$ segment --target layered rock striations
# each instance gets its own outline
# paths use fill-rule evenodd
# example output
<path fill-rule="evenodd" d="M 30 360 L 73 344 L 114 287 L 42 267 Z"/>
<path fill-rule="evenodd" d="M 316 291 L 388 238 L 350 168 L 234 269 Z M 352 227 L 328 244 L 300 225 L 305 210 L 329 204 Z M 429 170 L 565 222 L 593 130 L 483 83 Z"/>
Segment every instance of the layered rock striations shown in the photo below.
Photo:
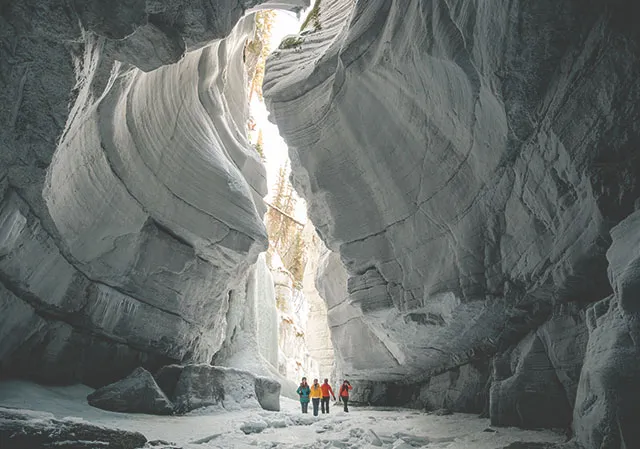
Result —
<path fill-rule="evenodd" d="M 227 320 L 231 291 L 246 289 L 245 274 L 267 245 L 262 197 L 267 193 L 264 166 L 246 139 L 247 107 L 244 44 L 253 27 L 252 18 L 240 19 L 257 1 L 236 2 L 232 5 L 188 2 L 61 2 L 8 1 L 0 9 L 0 165 L 0 365 L 3 373 L 61 382 L 81 380 L 95 386 L 121 378 L 142 362 L 150 369 L 172 361 L 209 362 L 231 330 Z"/>
<path fill-rule="evenodd" d="M 287 39 L 268 60 L 264 88 L 267 105 L 290 149 L 294 186 L 307 201 L 310 217 L 338 265 L 342 263 L 347 270 L 336 294 L 325 294 L 337 359 L 344 372 L 359 379 L 382 383 L 376 389 L 415 382 L 414 395 L 434 399 L 444 384 L 460 392 L 459 378 L 433 382 L 438 375 L 479 362 L 483 372 L 465 377 L 465 386 L 494 375 L 492 410 L 523 410 L 517 425 L 567 425 L 573 407 L 587 339 L 583 308 L 611 294 L 605 254 L 611 243 L 610 229 L 632 212 L 639 196 L 637 144 L 640 140 L 640 37 L 631 17 L 635 7 L 628 2 L 597 2 L 555 1 L 527 2 L 322 0 L 317 15 L 299 36 Z M 587 318 L 590 333 L 585 364 L 597 364 L 588 354 L 598 345 L 613 356 L 619 343 L 607 340 Z M 486 361 L 498 352 L 507 361 L 507 369 L 489 369 Z M 545 404 L 540 396 L 546 382 L 553 382 L 556 399 Z M 579 412 L 605 427 L 613 417 Z M 527 414 L 541 407 L 556 415 L 530 419 Z M 522 389 L 531 386 L 531 396 L 516 397 Z"/>

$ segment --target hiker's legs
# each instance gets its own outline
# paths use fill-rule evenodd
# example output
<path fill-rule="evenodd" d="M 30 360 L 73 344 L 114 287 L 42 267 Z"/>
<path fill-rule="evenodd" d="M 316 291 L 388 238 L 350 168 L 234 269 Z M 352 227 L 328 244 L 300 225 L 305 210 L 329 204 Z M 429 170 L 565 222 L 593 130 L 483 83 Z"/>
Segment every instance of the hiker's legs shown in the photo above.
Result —
<path fill-rule="evenodd" d="M 348 409 L 348 402 L 349 398 L 347 397 L 342 397 L 342 399 L 344 406 L 344 411 L 346 412 L 350 411 Z"/>
<path fill-rule="evenodd" d="M 321 405 L 322 413 L 324 414 L 326 408 L 326 413 L 329 413 L 329 403 L 330 397 L 323 397 L 321 401 Z"/>
<path fill-rule="evenodd" d="M 320 398 L 314 398 L 312 399 L 313 403 L 313 412 L 314 416 L 318 416 L 318 412 L 319 406 Z"/>
<path fill-rule="evenodd" d="M 302 413 L 307 413 L 308 411 L 308 402 L 301 402 L 302 409 Z"/>

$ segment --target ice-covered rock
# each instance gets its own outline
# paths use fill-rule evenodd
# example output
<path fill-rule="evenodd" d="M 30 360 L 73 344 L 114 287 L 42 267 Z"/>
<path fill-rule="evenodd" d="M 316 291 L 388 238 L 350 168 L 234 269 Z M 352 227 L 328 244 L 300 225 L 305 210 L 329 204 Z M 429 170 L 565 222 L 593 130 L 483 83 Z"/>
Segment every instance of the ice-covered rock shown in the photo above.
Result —
<path fill-rule="evenodd" d="M 224 345 L 214 359 L 214 364 L 249 371 L 257 375 L 264 376 L 277 379 L 282 388 L 282 394 L 291 398 L 296 398 L 296 386 L 292 380 L 279 371 L 280 355 L 280 327 L 274 288 L 274 282 L 264 254 L 261 254 L 256 264 L 249 272 L 246 283 L 246 288 L 232 292 L 227 318 L 229 330 Z"/>
<path fill-rule="evenodd" d="M 131 449 L 142 448 L 148 440 L 141 433 L 95 425 L 76 418 L 57 419 L 49 413 L 10 409 L 0 407 L 0 447 L 6 449 L 49 448 L 72 449 L 94 449 L 100 447 L 107 447 L 115 449 Z"/>
<path fill-rule="evenodd" d="M 306 292 L 301 290 L 295 284 L 293 275 L 286 269 L 278 253 L 274 251 L 271 256 L 270 263 L 275 289 L 278 318 L 278 370 L 281 375 L 294 382 L 294 392 L 302 377 L 313 378 L 318 378 L 322 375 L 329 376 L 332 371 L 328 370 L 324 375 L 319 368 L 318 361 L 309 349 L 309 338 L 314 339 L 316 335 L 310 335 L 308 331 L 314 331 L 314 323 L 310 320 L 318 318 L 309 315 L 309 300 L 306 296 Z M 293 398 L 299 398 L 296 393 Z M 327 327 L 324 332 L 329 332 Z"/>
<path fill-rule="evenodd" d="M 143 368 L 139 367 L 132 372 L 127 378 L 101 388 L 88 395 L 87 399 L 90 405 L 109 411 L 166 415 L 172 413 L 174 408 L 172 403 L 158 385 L 151 374 Z"/>
<path fill-rule="evenodd" d="M 175 365 L 164 367 L 155 375 L 159 384 L 175 405 L 176 412 L 185 413 L 199 408 L 217 406 L 229 410 L 259 408 L 275 411 L 279 410 L 280 382 L 237 369 L 201 364 L 180 366 Z"/>
<path fill-rule="evenodd" d="M 303 292 L 309 308 L 306 330 L 306 345 L 312 358 L 317 361 L 319 374 L 323 378 L 329 378 L 332 383 L 336 381 L 335 377 L 336 373 L 333 346 L 328 319 L 327 305 L 319 293 L 316 286 L 316 277 L 320 256 L 324 249 L 324 245 L 317 235 L 312 224 L 308 222 L 303 231 L 307 260 L 303 277 Z"/>
<path fill-rule="evenodd" d="M 266 429 L 268 425 L 264 420 L 260 420 L 256 419 L 257 420 L 249 421 L 244 423 L 240 426 L 240 430 L 246 434 L 250 434 L 259 433 Z"/>

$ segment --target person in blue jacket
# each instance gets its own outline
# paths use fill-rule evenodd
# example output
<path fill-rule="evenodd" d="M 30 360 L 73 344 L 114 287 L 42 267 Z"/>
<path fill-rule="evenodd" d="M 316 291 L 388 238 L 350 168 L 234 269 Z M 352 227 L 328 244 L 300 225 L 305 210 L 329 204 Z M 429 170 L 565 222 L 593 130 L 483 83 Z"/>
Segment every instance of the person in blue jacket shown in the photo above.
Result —
<path fill-rule="evenodd" d="M 302 409 L 302 413 L 307 413 L 308 407 L 310 400 L 310 388 L 307 382 L 306 377 L 303 377 L 300 385 L 297 390 L 297 394 L 299 395 Z"/>

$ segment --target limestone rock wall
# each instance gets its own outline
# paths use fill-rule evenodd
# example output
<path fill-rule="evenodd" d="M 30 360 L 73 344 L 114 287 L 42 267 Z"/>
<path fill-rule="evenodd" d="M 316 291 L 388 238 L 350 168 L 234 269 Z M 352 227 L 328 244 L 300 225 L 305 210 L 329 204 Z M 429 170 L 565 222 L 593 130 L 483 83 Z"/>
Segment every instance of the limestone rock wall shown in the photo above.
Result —
<path fill-rule="evenodd" d="M 409 391 L 400 402 L 411 402 L 431 383 L 455 387 L 455 381 L 432 381 L 478 361 L 493 360 L 491 406 L 497 421 L 506 413 L 520 425 L 569 425 L 572 408 L 579 439 L 590 449 L 612 441 L 615 448 L 638 445 L 625 421 L 632 411 L 615 392 L 636 374 L 631 360 L 633 331 L 624 331 L 623 322 L 633 328 L 633 285 L 637 268 L 628 255 L 638 247 L 616 227 L 613 238 L 631 242 L 629 251 L 611 242 L 610 230 L 635 211 L 640 196 L 638 144 L 640 140 L 640 35 L 634 21 L 638 6 L 627 1 L 593 1 L 480 2 L 472 0 L 410 0 L 400 1 L 322 0 L 317 18 L 295 39 L 289 39 L 268 60 L 264 88 L 266 103 L 289 147 L 295 188 L 307 201 L 310 217 L 329 250 L 325 267 L 319 264 L 319 291 L 327 303 L 337 365 L 373 393 L 396 399 L 399 384 Z M 553 383 L 553 402 L 544 403 L 542 387 Z M 320 273 L 334 269 L 344 281 Z M 540 407 L 556 415 L 529 414 Z M 634 225 L 626 224 L 624 234 L 630 236 Z M 609 258 L 611 284 L 606 277 Z"/>
<path fill-rule="evenodd" d="M 246 139 L 247 105 L 243 46 L 253 27 L 252 18 L 240 19 L 258 1 L 228 3 L 119 1 L 49 2 L 9 0 L 0 7 L 0 297 L 0 374 L 32 377 L 44 381 L 66 382 L 80 380 L 96 386 L 121 378 L 142 363 L 150 369 L 172 361 L 210 362 L 234 326 L 226 321 L 230 295 L 246 287 L 245 274 L 267 245 L 262 197 L 267 193 L 264 167 Z M 276 6 L 300 8 L 306 2 L 284 1 Z"/>
<path fill-rule="evenodd" d="M 350 298 L 367 316 L 374 317 L 390 340 L 384 351 L 371 350 L 365 360 L 376 360 L 373 367 L 363 360 L 353 365 L 354 372 L 376 370 L 381 378 L 461 364 L 479 351 L 500 349 L 501 342 L 521 337 L 547 317 L 556 301 L 592 302 L 606 296 L 610 289 L 605 277 L 609 227 L 631 211 L 638 194 L 638 159 L 632 156 L 638 137 L 638 37 L 620 2 L 534 2 L 508 8 L 505 3 L 465 1 L 325 1 L 320 8 L 320 27 L 308 27 L 296 49 L 284 47 L 270 57 L 264 86 L 268 105 L 291 151 L 294 185 L 308 202 L 310 217 L 329 248 L 339 253 L 348 270 Z M 412 327 L 410 339 L 404 331 Z"/>
<path fill-rule="evenodd" d="M 606 254 L 609 261 L 609 276 L 615 294 L 591 306 L 587 311 L 586 320 L 589 336 L 583 370 L 579 380 L 575 409 L 573 415 L 577 440 L 587 448 L 609 447 L 616 448 L 626 448 L 640 446 L 640 430 L 637 424 L 637 418 L 640 414 L 640 391 L 637 380 L 640 375 L 640 352 L 638 344 L 640 340 L 640 318 L 638 314 L 638 294 L 640 290 L 640 211 L 636 211 L 612 229 L 613 244 Z"/>

